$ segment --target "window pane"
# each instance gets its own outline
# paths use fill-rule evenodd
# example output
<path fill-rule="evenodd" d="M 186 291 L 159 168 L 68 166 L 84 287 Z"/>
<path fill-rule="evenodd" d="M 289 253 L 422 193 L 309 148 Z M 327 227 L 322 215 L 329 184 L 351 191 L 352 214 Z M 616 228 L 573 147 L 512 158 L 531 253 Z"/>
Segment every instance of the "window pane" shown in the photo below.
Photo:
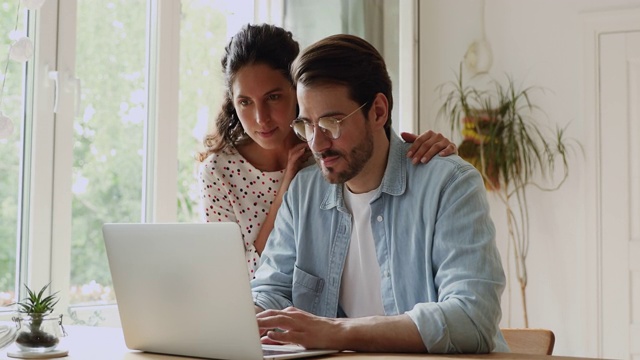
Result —
<path fill-rule="evenodd" d="M 20 219 L 22 191 L 22 155 L 24 147 L 23 130 L 22 125 L 24 121 L 25 63 L 9 60 L 7 56 L 11 44 L 16 40 L 27 35 L 25 28 L 26 12 L 21 10 L 17 18 L 19 2 L 2 3 L 0 10 L 0 87 L 0 116 L 4 115 L 0 122 L 0 274 L 0 308 L 5 306 L 15 301 L 16 297 L 18 278 L 17 270 L 18 239 L 20 232 Z"/>
<path fill-rule="evenodd" d="M 102 224 L 106 222 L 140 222 L 143 202 L 143 167 L 145 155 L 144 134 L 147 117 L 146 64 L 146 39 L 147 5 L 145 0 L 129 0 L 107 1 L 79 0 L 77 11 L 76 75 L 81 81 L 81 104 L 74 122 L 72 205 L 71 284 L 70 305 L 111 303 L 115 301 L 101 230 Z"/>
<path fill-rule="evenodd" d="M 220 60 L 230 37 L 234 34 L 245 24 L 253 21 L 253 2 L 237 2 L 214 0 L 183 0 L 180 39 L 180 69 L 179 128 L 178 151 L 179 166 L 178 175 L 178 222 L 195 222 L 199 220 L 198 205 L 198 194 L 196 176 L 197 163 L 195 160 L 196 152 L 202 149 L 201 143 L 204 136 L 210 129 L 220 107 L 224 89 Z"/>

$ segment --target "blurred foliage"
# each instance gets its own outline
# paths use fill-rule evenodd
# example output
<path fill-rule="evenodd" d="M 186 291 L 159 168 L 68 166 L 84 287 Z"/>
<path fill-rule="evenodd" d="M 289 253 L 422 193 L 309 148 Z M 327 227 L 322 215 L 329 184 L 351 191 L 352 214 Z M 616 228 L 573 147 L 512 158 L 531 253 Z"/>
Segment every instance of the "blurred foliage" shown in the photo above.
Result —
<path fill-rule="evenodd" d="M 141 222 L 143 193 L 144 137 L 146 114 L 146 19 L 147 6 L 144 0 L 123 0 L 102 2 L 89 1 L 78 1 L 76 53 L 76 75 L 82 82 L 80 112 L 74 121 L 72 209 L 71 285 L 87 284 L 92 281 L 105 285 L 111 283 L 101 230 L 102 224 L 106 222 Z"/>
<path fill-rule="evenodd" d="M 191 0 L 182 2 L 180 68 L 179 121 L 178 148 L 178 221 L 185 222 L 198 221 L 198 199 L 199 193 L 196 175 L 198 164 L 195 159 L 196 152 L 202 149 L 202 138 L 212 128 L 210 124 L 217 114 L 220 107 L 224 89 L 221 65 L 221 58 L 229 39 L 227 32 L 227 15 L 220 1 L 211 1 Z"/>
<path fill-rule="evenodd" d="M 132 222 L 141 221 L 143 193 L 144 135 L 147 112 L 146 75 L 146 1 L 121 0 L 107 3 L 88 1 L 79 2 L 77 54 L 77 76 L 82 79 L 82 115 L 75 121 L 73 225 L 71 285 L 79 288 L 92 282 L 109 289 L 111 282 L 101 232 L 101 225 L 106 222 Z M 227 40 L 227 28 L 225 14 L 215 10 L 215 2 L 184 1 L 182 6 L 181 33 L 178 149 L 178 221 L 189 222 L 198 221 L 197 212 L 198 196 L 195 177 L 197 165 L 195 154 L 210 120 L 217 110 L 222 89 L 220 71 L 220 57 Z"/>

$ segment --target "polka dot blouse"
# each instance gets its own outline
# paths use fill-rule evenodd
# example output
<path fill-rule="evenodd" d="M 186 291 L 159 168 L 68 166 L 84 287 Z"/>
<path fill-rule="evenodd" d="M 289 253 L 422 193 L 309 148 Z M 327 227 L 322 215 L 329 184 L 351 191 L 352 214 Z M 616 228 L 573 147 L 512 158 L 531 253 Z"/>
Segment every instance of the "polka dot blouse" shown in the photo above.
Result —
<path fill-rule="evenodd" d="M 275 198 L 284 174 L 284 170 L 272 172 L 263 172 L 255 168 L 234 149 L 229 149 L 210 155 L 199 167 L 199 182 L 201 198 L 201 208 L 203 221 L 210 222 L 235 222 L 240 225 L 245 249 L 245 254 L 249 275 L 252 279 L 259 264 L 259 256 L 253 244 Z"/>

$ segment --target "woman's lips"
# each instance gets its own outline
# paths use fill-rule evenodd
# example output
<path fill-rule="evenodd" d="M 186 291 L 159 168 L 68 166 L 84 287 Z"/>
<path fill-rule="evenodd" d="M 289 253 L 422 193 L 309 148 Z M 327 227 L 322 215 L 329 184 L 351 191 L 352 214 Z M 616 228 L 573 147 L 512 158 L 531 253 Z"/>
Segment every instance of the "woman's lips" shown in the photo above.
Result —
<path fill-rule="evenodd" d="M 257 133 L 262 137 L 268 137 L 266 138 L 273 136 L 274 133 L 276 132 L 277 128 L 274 128 L 274 129 L 267 131 L 258 131 Z"/>

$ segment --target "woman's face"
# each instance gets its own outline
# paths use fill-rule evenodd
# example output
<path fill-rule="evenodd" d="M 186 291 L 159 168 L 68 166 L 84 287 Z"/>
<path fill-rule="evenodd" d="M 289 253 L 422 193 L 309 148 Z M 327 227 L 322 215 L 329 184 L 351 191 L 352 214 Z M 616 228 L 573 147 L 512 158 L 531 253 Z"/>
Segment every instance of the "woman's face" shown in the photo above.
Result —
<path fill-rule="evenodd" d="M 294 136 L 290 124 L 296 116 L 296 93 L 290 82 L 278 71 L 265 64 L 253 64 L 242 67 L 237 73 L 232 85 L 233 103 L 237 114 L 245 131 L 257 144 L 266 149 L 275 149 L 291 142 L 287 140 Z"/>

